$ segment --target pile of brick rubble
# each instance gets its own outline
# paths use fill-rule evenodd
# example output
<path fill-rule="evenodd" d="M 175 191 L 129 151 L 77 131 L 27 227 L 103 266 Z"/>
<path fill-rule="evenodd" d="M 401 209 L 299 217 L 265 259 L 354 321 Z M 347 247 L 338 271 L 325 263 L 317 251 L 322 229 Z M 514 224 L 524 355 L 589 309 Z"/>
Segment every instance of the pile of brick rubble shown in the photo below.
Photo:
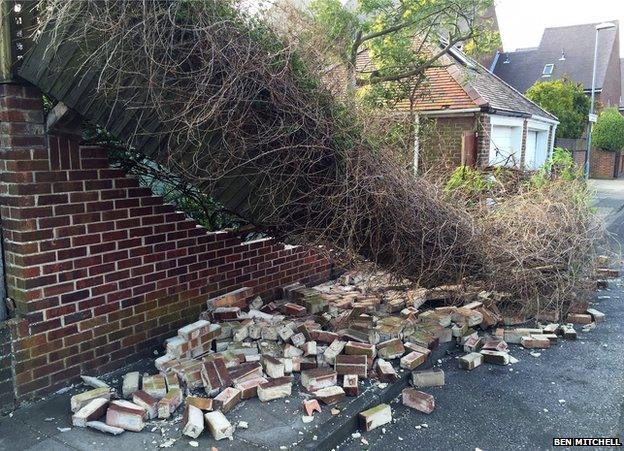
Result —
<path fill-rule="evenodd" d="M 457 360 L 460 368 L 470 371 L 482 364 L 508 365 L 516 360 L 509 354 L 509 343 L 533 349 L 547 348 L 560 339 L 576 339 L 575 323 L 587 329 L 604 320 L 602 313 L 585 305 L 583 313 L 569 313 L 566 325 L 551 322 L 531 328 L 499 327 L 517 321 L 502 316 L 488 293 L 459 294 L 460 287 L 448 286 L 431 289 L 414 289 L 395 285 L 385 274 L 369 279 L 352 272 L 331 283 L 309 288 L 297 283 L 282 287 L 282 300 L 267 302 L 251 295 L 251 289 L 244 288 L 210 300 L 199 320 L 178 330 L 178 335 L 165 341 L 166 353 L 155 360 L 156 374 L 128 373 L 124 375 L 120 394 L 96 377 L 82 377 L 93 389 L 71 397 L 72 423 L 78 427 L 89 427 L 112 434 L 143 430 L 151 420 L 172 418 L 177 411 L 182 411 L 182 433 L 195 440 L 206 428 L 216 440 L 231 438 L 237 425 L 232 425 L 225 415 L 242 401 L 256 397 L 263 402 L 291 396 L 293 384 L 300 384 L 310 396 L 302 405 L 303 420 L 310 419 L 322 404 L 332 406 L 347 396 L 358 396 L 363 381 L 368 379 L 390 384 L 398 379 L 397 366 L 411 373 L 412 388 L 403 389 L 402 403 L 427 414 L 436 408 L 433 396 L 416 389 L 444 385 L 444 373 L 441 369 L 419 370 L 439 343 L 454 341 L 466 353 Z M 369 431 L 392 420 L 390 405 L 382 404 L 360 413 L 361 428 Z M 465 301 L 461 306 L 445 305 L 448 300 L 459 297 Z"/>

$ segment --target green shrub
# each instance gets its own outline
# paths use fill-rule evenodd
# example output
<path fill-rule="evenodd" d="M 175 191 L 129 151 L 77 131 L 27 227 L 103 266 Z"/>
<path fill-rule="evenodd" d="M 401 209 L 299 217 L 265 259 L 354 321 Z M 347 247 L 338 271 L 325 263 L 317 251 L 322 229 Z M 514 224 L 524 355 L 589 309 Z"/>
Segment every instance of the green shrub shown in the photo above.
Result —
<path fill-rule="evenodd" d="M 621 151 L 624 147 L 624 118 L 616 108 L 608 108 L 601 113 L 593 128 L 593 132 L 592 137 L 594 146 L 600 149 L 610 151 Z"/>
<path fill-rule="evenodd" d="M 560 147 L 553 149 L 553 153 L 541 168 L 531 177 L 530 182 L 531 187 L 538 188 L 544 186 L 550 181 L 554 179 L 569 181 L 583 179 L 583 174 L 582 169 L 577 166 L 570 151 Z"/>
<path fill-rule="evenodd" d="M 560 123 L 556 131 L 556 138 L 568 138 L 575 139 L 580 138 L 587 123 L 587 117 L 590 107 L 590 101 L 588 97 L 584 92 L 583 86 L 564 78 L 564 79 L 548 81 L 539 81 L 527 90 L 526 95 L 529 99 L 557 117 Z"/>
<path fill-rule="evenodd" d="M 445 192 L 454 192 L 458 191 L 468 196 L 473 196 L 478 195 L 490 189 L 491 187 L 491 183 L 485 179 L 482 172 L 469 166 L 459 166 L 454 170 L 445 186 Z"/>

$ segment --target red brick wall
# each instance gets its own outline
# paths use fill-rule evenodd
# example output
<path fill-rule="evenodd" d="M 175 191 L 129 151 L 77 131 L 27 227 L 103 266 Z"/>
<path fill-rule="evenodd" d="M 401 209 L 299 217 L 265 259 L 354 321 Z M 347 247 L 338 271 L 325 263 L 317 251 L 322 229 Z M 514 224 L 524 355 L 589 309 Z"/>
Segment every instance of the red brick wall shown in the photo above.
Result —
<path fill-rule="evenodd" d="M 616 153 L 597 149 L 593 149 L 591 153 L 590 172 L 590 178 L 607 179 L 613 179 L 614 175 L 616 160 Z M 574 151 L 574 160 L 578 167 L 584 168 L 585 156 L 586 151 L 582 150 Z"/>
<path fill-rule="evenodd" d="M 0 85 L 0 110 L 2 150 L 0 162 L 0 201 L 5 240 L 6 271 L 9 297 L 16 303 L 12 348 L 15 377 L 15 396 L 20 400 L 53 390 L 84 373 L 95 374 L 111 370 L 158 347 L 181 326 L 196 319 L 208 298 L 244 286 L 252 287 L 257 294 L 272 294 L 279 285 L 298 280 L 306 282 L 325 280 L 329 277 L 330 263 L 311 249 L 286 247 L 270 239 L 244 243 L 232 232 L 210 233 L 156 196 L 122 171 L 109 168 L 106 152 L 99 148 L 78 146 L 75 136 L 48 136 L 43 133 L 40 93 L 36 89 L 14 85 Z"/>

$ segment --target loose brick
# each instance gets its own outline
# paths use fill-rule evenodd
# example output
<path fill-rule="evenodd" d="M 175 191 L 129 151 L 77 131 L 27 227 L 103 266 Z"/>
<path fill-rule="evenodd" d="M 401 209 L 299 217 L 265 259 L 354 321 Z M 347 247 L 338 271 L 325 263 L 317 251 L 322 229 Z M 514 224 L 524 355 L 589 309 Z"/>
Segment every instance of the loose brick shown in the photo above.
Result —
<path fill-rule="evenodd" d="M 467 370 L 471 370 L 481 365 L 483 361 L 483 356 L 479 353 L 473 352 L 466 355 L 460 357 L 458 360 L 459 368 Z"/>
<path fill-rule="evenodd" d="M 257 390 L 258 398 L 263 402 L 267 402 L 276 399 L 282 398 L 291 395 L 292 385 L 292 377 L 284 377 L 273 379 L 265 383 L 258 385 Z"/>
<path fill-rule="evenodd" d="M 380 427 L 391 422 L 392 420 L 392 414 L 390 406 L 386 404 L 381 404 L 358 414 L 361 428 L 366 431 L 370 431 L 378 427 Z"/>
<path fill-rule="evenodd" d="M 91 401 L 80 409 L 72 417 L 72 425 L 78 427 L 87 427 L 87 422 L 97 420 L 103 416 L 106 412 L 109 401 L 104 398 L 96 398 Z"/>
<path fill-rule="evenodd" d="M 313 392 L 313 395 L 327 405 L 331 405 L 336 403 L 342 400 L 345 396 L 345 392 L 342 387 L 338 386 L 328 386 L 330 387 L 325 387 Z"/>
<path fill-rule="evenodd" d="M 122 393 L 124 398 L 129 399 L 131 398 L 133 393 L 139 390 L 140 380 L 140 372 L 131 372 L 127 373 L 123 376 L 122 389 Z"/>
<path fill-rule="evenodd" d="M 367 355 L 338 355 L 335 359 L 334 369 L 338 375 L 354 374 L 363 378 L 367 378 L 368 374 L 367 372 L 368 368 Z"/>
<path fill-rule="evenodd" d="M 343 388 L 347 396 L 354 397 L 359 395 L 359 379 L 357 375 L 351 374 L 347 374 L 349 375 L 344 375 L 343 380 Z"/>
<path fill-rule="evenodd" d="M 111 393 L 109 389 L 105 387 L 91 390 L 72 396 L 70 401 L 71 407 L 71 411 L 74 413 L 78 412 L 81 408 L 85 406 L 93 400 L 97 398 L 102 398 L 109 401 L 111 397 Z"/>
<path fill-rule="evenodd" d="M 380 358 L 390 360 L 400 358 L 405 352 L 405 348 L 402 341 L 397 338 L 388 340 L 377 345 L 377 352 Z"/>
<path fill-rule="evenodd" d="M 421 388 L 439 386 L 443 386 L 445 383 L 445 378 L 444 371 L 440 369 L 431 369 L 433 370 L 417 371 L 412 372 L 412 384 L 414 387 Z"/>
<path fill-rule="evenodd" d="M 406 406 L 424 413 L 428 414 L 432 413 L 435 408 L 435 401 L 433 396 L 423 392 L 410 388 L 405 388 L 402 392 L 402 403 Z"/>
<path fill-rule="evenodd" d="M 162 398 L 167 394 L 167 390 L 166 383 L 164 376 L 160 375 L 153 375 L 149 376 L 143 376 L 142 383 L 142 390 L 158 400 Z"/>
<path fill-rule="evenodd" d="M 158 418 L 163 419 L 169 418 L 182 403 L 183 399 L 182 391 L 178 388 L 173 388 L 167 392 L 165 396 L 159 400 L 158 405 Z"/>
<path fill-rule="evenodd" d="M 182 433 L 187 436 L 195 439 L 200 436 L 204 429 L 204 418 L 202 410 L 192 405 L 187 405 L 184 412 L 182 423 Z"/>
<path fill-rule="evenodd" d="M 336 385 L 337 381 L 337 375 L 336 371 L 329 368 L 315 368 L 308 370 L 301 371 L 301 377 L 300 381 L 303 387 L 308 391 L 315 391 L 328 386 Z"/>
<path fill-rule="evenodd" d="M 215 440 L 221 440 L 227 438 L 232 438 L 235 429 L 226 418 L 221 411 L 212 411 L 214 412 L 209 412 L 204 415 L 208 429 Z"/>
<path fill-rule="evenodd" d="M 508 353 L 504 351 L 486 350 L 481 350 L 480 352 L 483 357 L 483 362 L 486 363 L 501 365 L 508 365 L 510 362 L 510 357 Z"/>
<path fill-rule="evenodd" d="M 145 426 L 145 421 L 147 417 L 146 410 L 128 401 L 120 400 L 111 402 L 106 414 L 106 424 L 115 427 L 136 432 L 140 432 Z"/>
<path fill-rule="evenodd" d="M 233 408 L 241 401 L 242 397 L 242 392 L 235 388 L 227 387 L 220 393 L 214 398 L 214 402 L 219 410 L 220 410 L 224 413 L 228 412 Z"/>
<path fill-rule="evenodd" d="M 148 419 L 153 419 L 157 417 L 158 413 L 158 400 L 150 395 L 146 392 L 142 390 L 139 390 L 132 393 L 132 400 L 134 404 L 145 409 Z"/>

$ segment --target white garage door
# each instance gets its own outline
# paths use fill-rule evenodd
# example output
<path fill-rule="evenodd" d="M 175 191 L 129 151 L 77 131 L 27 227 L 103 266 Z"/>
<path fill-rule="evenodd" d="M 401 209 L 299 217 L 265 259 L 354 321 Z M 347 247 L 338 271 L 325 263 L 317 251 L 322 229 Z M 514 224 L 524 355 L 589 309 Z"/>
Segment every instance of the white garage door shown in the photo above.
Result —
<path fill-rule="evenodd" d="M 498 125 L 492 125 L 490 156 L 490 165 L 498 165 L 513 166 L 519 162 L 519 155 L 514 154 L 513 143 L 513 127 Z"/>
<path fill-rule="evenodd" d="M 538 145 L 537 141 L 538 137 L 538 132 L 530 130 L 527 133 L 526 147 L 525 154 L 525 165 L 526 169 L 533 170 L 538 169 L 541 163 L 537 161 L 537 154 L 536 156 Z"/>

